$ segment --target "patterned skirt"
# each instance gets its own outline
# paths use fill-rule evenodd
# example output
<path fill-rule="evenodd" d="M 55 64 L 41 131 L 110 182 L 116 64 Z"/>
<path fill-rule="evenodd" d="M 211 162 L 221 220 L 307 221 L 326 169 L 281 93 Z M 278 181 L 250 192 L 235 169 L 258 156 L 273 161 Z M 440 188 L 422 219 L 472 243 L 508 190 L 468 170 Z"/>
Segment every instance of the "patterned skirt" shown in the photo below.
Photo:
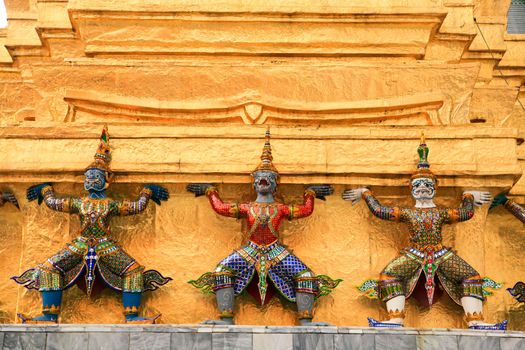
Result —
<path fill-rule="evenodd" d="M 408 298 L 413 292 L 422 273 L 423 273 L 426 281 L 425 287 L 429 296 L 429 304 L 432 305 L 432 297 L 434 280 L 435 275 L 447 293 L 457 304 L 461 305 L 461 297 L 470 296 L 484 301 L 482 287 L 483 281 L 476 270 L 449 248 L 443 248 L 430 256 L 414 248 L 405 248 L 398 257 L 391 261 L 381 273 L 381 278 L 379 282 L 379 296 L 383 301 L 387 301 L 399 295 L 404 295 Z"/>
<path fill-rule="evenodd" d="M 81 276 L 85 277 L 87 293 L 90 294 L 96 277 L 100 276 L 106 285 L 115 290 L 127 292 L 140 292 L 157 289 L 161 285 L 166 284 L 172 278 L 162 276 L 157 270 L 144 271 L 144 267 L 140 265 L 115 242 L 107 238 L 102 238 L 89 241 L 83 237 L 78 237 L 66 245 L 66 247 L 34 268 L 27 270 L 19 276 L 12 277 L 17 283 L 22 284 L 27 288 L 42 291 L 63 290 L 69 288 L 78 281 Z"/>
<path fill-rule="evenodd" d="M 268 246 L 260 246 L 250 240 L 248 244 L 236 250 L 218 264 L 216 272 L 209 272 L 204 274 L 197 280 L 188 282 L 205 292 L 209 292 L 224 288 L 233 287 L 235 295 L 242 293 L 248 286 L 257 273 L 258 278 L 257 285 L 261 299 L 261 304 L 264 303 L 268 286 L 268 279 L 283 297 L 292 302 L 296 302 L 296 292 L 312 293 L 320 296 L 329 294 L 341 281 L 332 279 L 324 275 L 315 276 L 311 270 L 298 258 L 280 244 L 276 242 Z"/>

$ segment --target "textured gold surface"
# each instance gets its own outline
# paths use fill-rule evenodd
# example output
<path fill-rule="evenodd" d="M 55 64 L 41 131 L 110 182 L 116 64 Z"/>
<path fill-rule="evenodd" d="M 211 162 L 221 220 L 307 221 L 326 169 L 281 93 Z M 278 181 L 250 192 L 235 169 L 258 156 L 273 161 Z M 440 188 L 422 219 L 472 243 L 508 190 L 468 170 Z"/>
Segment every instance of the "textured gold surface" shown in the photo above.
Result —
<path fill-rule="evenodd" d="M 353 207 L 338 196 L 344 188 L 369 185 L 384 203 L 411 205 L 406 185 L 415 165 L 418 134 L 425 128 L 431 150 L 430 161 L 440 180 L 438 205 L 458 205 L 462 190 L 481 188 L 495 193 L 510 189 L 518 181 L 525 158 L 525 144 L 516 147 L 516 138 L 523 136 L 525 113 L 516 98 L 525 101 L 525 37 L 506 34 L 506 18 L 510 0 L 404 0 L 344 1 L 218 0 L 82 0 L 58 1 L 6 0 L 9 28 L 0 31 L 0 184 L 18 195 L 21 211 L 7 205 L 0 209 L 0 322 L 16 322 L 16 311 L 36 315 L 40 310 L 39 293 L 19 287 L 8 278 L 46 259 L 76 235 L 79 220 L 24 200 L 27 185 L 52 180 L 59 194 L 82 194 L 81 172 L 90 162 L 102 122 L 109 122 L 117 181 L 109 193 L 119 198 L 134 198 L 143 183 L 164 183 L 171 192 L 171 200 L 134 218 L 118 218 L 113 221 L 113 236 L 141 263 L 175 279 L 146 297 L 144 314 L 150 316 L 162 311 L 164 323 L 193 323 L 218 316 L 215 302 L 185 282 L 211 269 L 245 239 L 240 222 L 215 215 L 205 198 L 195 198 L 183 189 L 188 182 L 217 182 L 225 200 L 247 199 L 251 189 L 247 175 L 256 165 L 266 124 L 272 126 L 275 164 L 282 173 L 282 197 L 287 201 L 300 201 L 304 183 L 335 183 L 337 193 L 325 202 L 318 201 L 312 217 L 283 225 L 282 240 L 315 271 L 345 280 L 331 295 L 318 301 L 315 319 L 339 325 L 366 325 L 366 317 L 387 318 L 382 304 L 360 295 L 355 287 L 365 279 L 375 277 L 408 241 L 405 226 L 374 219 L 363 203 Z M 524 226 L 502 208 L 487 216 L 487 207 L 477 208 L 474 220 L 445 228 L 445 241 L 482 274 L 504 283 L 504 289 L 525 278 L 525 233 Z M 119 294 L 108 290 L 90 300 L 76 287 L 65 292 L 60 321 L 71 323 L 123 323 Z M 236 312 L 238 324 L 295 325 L 295 307 L 274 299 L 261 310 L 250 296 L 239 297 Z M 406 325 L 416 327 L 463 327 L 463 310 L 445 296 L 430 310 L 422 309 L 411 299 L 406 309 Z M 488 300 L 483 312 L 488 322 L 509 318 L 509 329 L 525 330 L 525 306 L 518 306 L 503 288 Z M 517 183 L 510 193 L 525 204 L 525 178 Z"/>
<path fill-rule="evenodd" d="M 219 217 L 211 209 L 205 197 L 195 198 L 184 190 L 184 185 L 168 185 L 171 195 L 170 200 L 159 207 L 150 207 L 142 216 L 118 218 L 113 221 L 113 235 L 131 255 L 148 268 L 156 269 L 175 280 L 157 291 L 146 293 L 144 312 L 147 316 L 162 313 L 161 323 L 196 323 L 209 318 L 216 318 L 218 314 L 213 297 L 202 294 L 186 282 L 211 269 L 245 239 L 240 222 L 234 219 Z M 332 294 L 319 300 L 315 312 L 315 320 L 326 321 L 340 326 L 347 325 L 366 326 L 366 316 L 384 318 L 387 314 L 380 302 L 367 300 L 354 288 L 366 278 L 377 277 L 379 272 L 407 242 L 407 231 L 403 225 L 381 221 L 372 216 L 363 203 L 353 207 L 337 195 L 328 197 L 327 202 L 317 201 L 312 217 L 284 224 L 282 232 L 283 241 L 314 271 L 345 280 Z M 523 225 L 500 208 L 486 220 L 486 207 L 476 210 L 475 216 L 470 222 L 445 227 L 445 243 L 451 245 L 482 274 L 506 283 L 505 288 L 525 277 L 522 266 L 525 238 Z M 57 250 L 73 236 L 78 227 L 77 218 L 52 211 L 21 199 L 22 213 L 4 208 L 0 217 L 12 222 L 9 243 L 12 249 L 2 249 L 0 259 L 17 263 L 2 265 L 0 277 L 4 279 L 38 263 Z M 123 323 L 123 314 L 118 293 L 108 290 L 90 300 L 75 286 L 64 293 L 61 322 L 70 323 Z M 297 323 L 294 305 L 274 299 L 261 310 L 251 296 L 241 296 L 237 301 L 235 313 L 237 324 L 293 325 Z M 463 327 L 463 311 L 445 295 L 431 310 L 421 309 L 413 299 L 408 302 L 406 324 L 412 327 Z M 15 311 L 37 315 L 40 310 L 40 299 L 37 292 L 27 290 L 10 281 L 2 285 L 3 321 L 15 322 Z M 511 329 L 525 329 L 525 319 L 523 312 L 503 289 L 487 300 L 484 313 L 488 322 L 509 317 Z M 395 190 L 377 187 L 373 189 L 386 204 L 410 205 L 408 188 Z M 234 200 L 246 199 L 250 189 L 249 183 L 242 185 L 224 185 L 218 186 L 225 199 Z M 140 185 L 112 185 L 109 194 L 119 198 L 131 198 L 139 193 Z M 441 205 L 458 205 L 461 192 L 442 189 L 436 202 Z M 300 201 L 303 186 L 284 185 L 281 192 L 285 201 Z M 57 193 L 81 193 L 81 185 L 56 185 Z M 343 190 L 343 186 L 336 186 L 336 194 Z M 22 189 L 17 186 L 16 193 L 21 197 Z M 27 229 L 21 232 L 23 221 Z M 500 223 L 506 221 L 506 229 Z"/>

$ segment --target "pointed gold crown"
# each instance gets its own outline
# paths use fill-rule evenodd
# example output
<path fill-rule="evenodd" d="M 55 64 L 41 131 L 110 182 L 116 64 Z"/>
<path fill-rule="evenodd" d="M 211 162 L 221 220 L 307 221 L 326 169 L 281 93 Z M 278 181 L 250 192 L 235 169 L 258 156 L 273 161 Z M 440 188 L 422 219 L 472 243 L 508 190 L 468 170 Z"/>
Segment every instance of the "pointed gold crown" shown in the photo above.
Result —
<path fill-rule="evenodd" d="M 94 156 L 94 161 L 85 169 L 98 169 L 106 172 L 106 181 L 110 182 L 113 177 L 113 173 L 110 168 L 111 156 L 111 151 L 109 143 L 109 136 L 107 124 L 105 124 L 102 131 L 100 138 L 100 142 L 96 152 Z"/>
<path fill-rule="evenodd" d="M 424 133 L 422 131 L 421 136 L 420 144 L 417 150 L 419 157 L 419 159 L 416 172 L 412 175 L 411 180 L 418 178 L 428 178 L 432 179 L 437 184 L 437 179 L 430 169 L 430 165 L 428 161 L 429 148 L 426 144 L 426 141 Z"/>
<path fill-rule="evenodd" d="M 264 143 L 262 154 L 260 158 L 261 162 L 257 167 L 252 173 L 252 174 L 258 171 L 271 171 L 277 174 L 278 176 L 278 172 L 277 170 L 273 164 L 273 160 L 272 151 L 270 143 L 270 132 L 269 128 L 268 128 L 265 135 L 265 145 Z"/>

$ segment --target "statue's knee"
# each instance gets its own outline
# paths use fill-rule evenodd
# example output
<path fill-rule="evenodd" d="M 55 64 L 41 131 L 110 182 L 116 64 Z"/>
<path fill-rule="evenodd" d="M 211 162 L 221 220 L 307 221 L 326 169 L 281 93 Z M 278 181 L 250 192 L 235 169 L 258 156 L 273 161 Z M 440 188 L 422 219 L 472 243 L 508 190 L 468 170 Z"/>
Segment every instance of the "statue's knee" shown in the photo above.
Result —
<path fill-rule="evenodd" d="M 379 279 L 378 286 L 379 298 L 385 302 L 399 296 L 405 295 L 404 287 L 401 281 L 397 278 L 389 275 L 381 274 Z"/>
<path fill-rule="evenodd" d="M 61 271 L 47 261 L 43 264 L 38 265 L 37 270 L 36 278 L 38 279 L 39 291 L 57 291 L 63 289 L 63 279 Z"/>
<path fill-rule="evenodd" d="M 232 288 L 234 287 L 234 283 L 235 277 L 234 273 L 231 271 L 221 267 L 217 267 L 217 268 L 213 274 L 213 289 L 216 291 L 222 289 L 228 288 Z"/>
<path fill-rule="evenodd" d="M 472 276 L 466 279 L 462 282 L 463 292 L 462 290 L 463 297 L 472 297 L 477 299 L 484 300 L 483 293 L 483 281 L 481 277 L 482 276 L 477 275 L 476 276 Z"/>
<path fill-rule="evenodd" d="M 314 277 L 314 275 L 311 271 L 307 270 L 309 271 L 302 272 L 298 277 Z"/>
<path fill-rule="evenodd" d="M 144 288 L 143 272 L 144 268 L 137 264 L 137 267 L 127 271 L 123 278 L 123 292 L 137 293 L 142 292 Z"/>
<path fill-rule="evenodd" d="M 319 288 L 317 279 L 311 271 L 306 271 L 298 275 L 295 279 L 295 284 L 296 292 L 300 293 L 317 294 Z"/>

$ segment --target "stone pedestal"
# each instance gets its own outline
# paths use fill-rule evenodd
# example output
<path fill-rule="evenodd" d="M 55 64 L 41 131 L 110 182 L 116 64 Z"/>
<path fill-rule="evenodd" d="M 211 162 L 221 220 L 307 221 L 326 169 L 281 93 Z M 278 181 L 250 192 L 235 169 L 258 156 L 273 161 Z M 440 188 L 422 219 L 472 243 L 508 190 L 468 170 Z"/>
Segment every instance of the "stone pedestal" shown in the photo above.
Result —
<path fill-rule="evenodd" d="M 418 329 L 412 328 L 381 330 L 353 327 L 284 327 L 238 326 L 174 325 L 153 325 L 143 326 L 106 324 L 108 325 L 69 325 L 47 326 L 5 325 L 0 327 L 0 342 L 3 342 L 3 349 L 42 349 L 95 350 L 114 349 L 155 350 L 159 349 L 188 350 L 224 350 L 228 349 L 243 350 L 306 350 L 395 349 L 454 350 L 458 349 L 495 350 L 514 350 L 525 349 L 525 332 L 494 332 L 457 329 Z"/>

